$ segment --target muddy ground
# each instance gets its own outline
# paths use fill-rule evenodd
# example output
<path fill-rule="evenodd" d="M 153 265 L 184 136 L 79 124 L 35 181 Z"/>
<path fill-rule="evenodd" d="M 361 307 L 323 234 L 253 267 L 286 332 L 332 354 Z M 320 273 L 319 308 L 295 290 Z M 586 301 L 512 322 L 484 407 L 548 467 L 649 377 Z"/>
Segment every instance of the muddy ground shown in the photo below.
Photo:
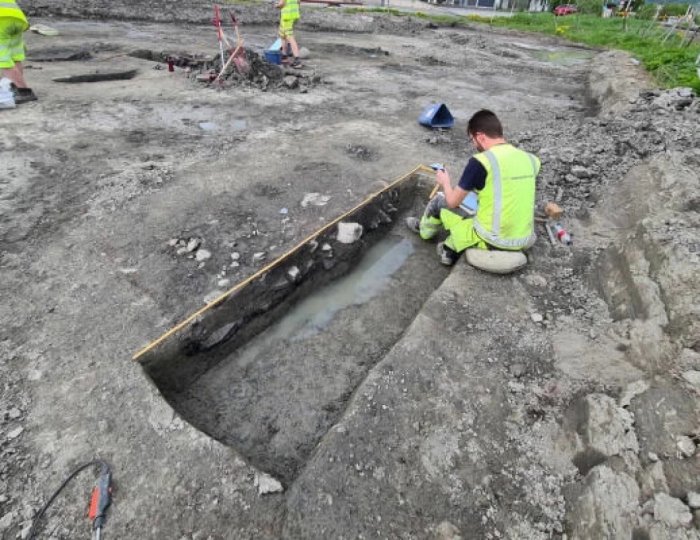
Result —
<path fill-rule="evenodd" d="M 202 86 L 189 71 L 130 55 L 133 51 L 213 57 L 218 50 L 207 5 L 195 1 L 175 9 L 167 2 L 22 2 L 34 19 L 59 29 L 60 37 L 28 35 L 27 78 L 40 100 L 0 114 L 0 272 L 0 538 L 27 538 L 33 515 L 74 467 L 98 456 L 112 465 L 116 487 L 104 537 L 200 539 L 247 538 L 698 538 L 700 521 L 700 415 L 697 398 L 700 384 L 698 119 L 700 102 L 684 90 L 658 91 L 626 55 L 588 50 L 545 38 L 479 28 L 430 28 L 425 21 L 307 9 L 298 36 L 310 55 L 305 61 L 309 84 Z M 551 245 L 542 231 L 525 270 L 507 278 L 485 274 L 460 262 L 445 279 L 431 283 L 405 271 L 394 284 L 407 290 L 430 287 L 426 302 L 387 337 L 380 323 L 361 326 L 364 340 L 383 344 L 340 388 L 333 422 L 291 468 L 251 457 L 234 436 L 224 445 L 191 426 L 165 400 L 131 355 L 209 299 L 249 275 L 376 189 L 376 181 L 394 179 L 419 163 L 444 162 L 456 177 L 470 151 L 464 129 L 470 114 L 486 106 L 503 118 L 510 139 L 543 158 L 538 200 L 558 200 L 574 238 L 574 246 Z M 91 534 L 84 512 L 94 475 L 86 471 L 57 499 L 40 525 L 41 537 L 72 540 Z M 274 9 L 240 8 L 246 45 L 259 52 L 274 39 Z M 291 392 L 266 388 L 264 421 L 274 423 L 305 406 Z M 431 102 L 446 102 L 457 121 L 453 130 L 433 133 L 415 122 L 422 109 Z M 53 82 L 56 77 L 138 69 L 131 80 L 75 84 Z M 317 372 L 294 373 L 313 388 Z M 273 373 L 274 357 L 261 366 Z"/>

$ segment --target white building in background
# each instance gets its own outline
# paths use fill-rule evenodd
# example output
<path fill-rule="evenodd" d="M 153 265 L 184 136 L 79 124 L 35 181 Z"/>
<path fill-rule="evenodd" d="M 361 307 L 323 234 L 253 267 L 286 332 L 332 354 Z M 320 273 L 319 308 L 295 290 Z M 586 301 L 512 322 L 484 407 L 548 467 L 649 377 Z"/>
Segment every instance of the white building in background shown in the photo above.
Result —
<path fill-rule="evenodd" d="M 451 6 L 463 8 L 476 8 L 509 10 L 524 5 L 526 1 L 528 2 L 527 11 L 535 12 L 546 11 L 549 5 L 548 0 L 423 0 L 433 4 L 440 4 L 446 6 Z"/>
<path fill-rule="evenodd" d="M 495 0 L 495 9 L 502 9 L 504 10 L 517 9 L 526 5 L 526 0 Z M 548 0 L 527 0 L 527 11 L 532 12 L 538 12 L 547 11 L 549 8 Z"/>

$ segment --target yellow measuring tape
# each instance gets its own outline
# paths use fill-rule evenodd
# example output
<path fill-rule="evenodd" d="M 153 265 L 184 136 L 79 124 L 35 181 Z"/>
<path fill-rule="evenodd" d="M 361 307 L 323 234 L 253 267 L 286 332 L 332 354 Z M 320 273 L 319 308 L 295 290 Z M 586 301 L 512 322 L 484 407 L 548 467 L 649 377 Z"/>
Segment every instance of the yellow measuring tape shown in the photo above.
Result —
<path fill-rule="evenodd" d="M 422 164 L 416 166 L 413 170 L 393 180 L 385 187 L 367 197 L 357 205 L 310 235 L 288 251 L 261 269 L 237 284 L 173 327 L 133 355 L 132 359 L 137 360 L 142 356 L 188 325 L 198 317 L 225 299 L 268 271 L 272 269 L 296 252 L 309 242 L 335 225 L 366 204 L 372 199 L 405 181 L 418 172 L 432 173 L 436 171 Z"/>

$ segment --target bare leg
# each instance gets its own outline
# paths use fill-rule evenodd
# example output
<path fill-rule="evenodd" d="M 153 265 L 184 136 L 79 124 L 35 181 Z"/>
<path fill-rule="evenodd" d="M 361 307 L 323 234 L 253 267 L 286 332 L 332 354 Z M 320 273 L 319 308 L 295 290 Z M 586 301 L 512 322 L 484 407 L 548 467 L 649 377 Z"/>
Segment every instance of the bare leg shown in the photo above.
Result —
<path fill-rule="evenodd" d="M 27 88 L 28 86 L 24 78 L 23 69 L 21 63 L 17 62 L 13 68 L 5 69 L 2 70 L 2 74 L 9 79 L 19 88 Z"/>
<path fill-rule="evenodd" d="M 294 36 L 290 36 L 288 39 L 289 44 L 290 44 L 292 49 L 292 53 L 295 58 L 298 58 L 300 53 L 298 45 Z"/>

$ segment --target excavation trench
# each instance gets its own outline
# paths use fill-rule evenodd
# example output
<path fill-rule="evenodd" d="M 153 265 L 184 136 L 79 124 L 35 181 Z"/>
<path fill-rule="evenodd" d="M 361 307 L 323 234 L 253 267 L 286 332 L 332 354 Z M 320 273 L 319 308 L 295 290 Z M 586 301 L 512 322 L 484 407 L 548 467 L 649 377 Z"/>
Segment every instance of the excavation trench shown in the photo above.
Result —
<path fill-rule="evenodd" d="M 415 174 L 405 182 L 388 189 L 342 219 L 342 224 L 362 224 L 363 236 L 351 243 L 339 242 L 339 224 L 330 227 L 262 275 L 197 318 L 194 323 L 140 358 L 142 365 L 168 402 L 191 424 L 216 439 L 235 448 L 247 461 L 287 483 L 292 482 L 326 432 L 337 422 L 358 385 L 400 337 L 434 289 L 438 287 L 448 272 L 437 261 L 433 244 L 425 243 L 403 226 L 403 217 L 421 211 L 431 186 L 421 175 Z"/>

